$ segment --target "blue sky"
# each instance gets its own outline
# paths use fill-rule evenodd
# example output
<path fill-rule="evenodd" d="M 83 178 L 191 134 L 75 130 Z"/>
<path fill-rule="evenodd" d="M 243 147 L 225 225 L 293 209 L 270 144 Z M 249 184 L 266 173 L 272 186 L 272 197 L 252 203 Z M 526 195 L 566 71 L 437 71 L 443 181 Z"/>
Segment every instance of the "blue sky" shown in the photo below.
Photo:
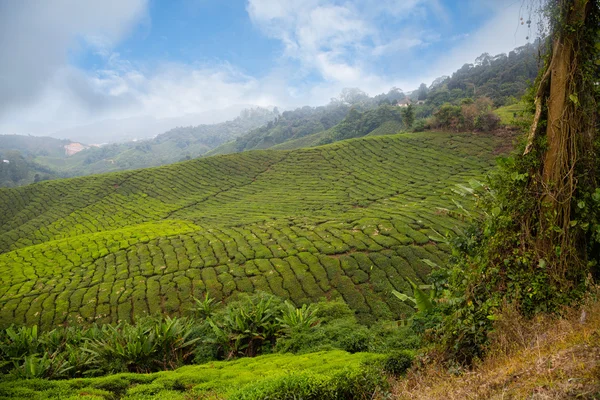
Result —
<path fill-rule="evenodd" d="M 535 35 L 519 24 L 519 17 L 529 18 L 528 2 L 511 0 L 225 0 L 55 0 L 46 2 L 23 0 L 16 2 L 0 0 L 0 40 L 0 133 L 45 133 L 104 120 L 137 117 L 173 118 L 244 104 L 290 108 L 298 106 L 325 104 L 345 87 L 358 87 L 372 95 L 385 92 L 394 86 L 409 91 L 442 75 L 451 73 L 484 52 L 497 54 L 527 43 L 525 37 Z"/>

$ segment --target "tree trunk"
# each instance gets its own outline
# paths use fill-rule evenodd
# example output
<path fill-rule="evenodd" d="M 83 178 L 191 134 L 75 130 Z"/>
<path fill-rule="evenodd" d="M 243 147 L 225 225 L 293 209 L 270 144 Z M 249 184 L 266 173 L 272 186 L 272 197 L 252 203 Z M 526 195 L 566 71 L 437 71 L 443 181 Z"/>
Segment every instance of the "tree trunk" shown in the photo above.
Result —
<path fill-rule="evenodd" d="M 538 238 L 538 254 L 554 254 L 556 246 L 560 246 L 561 252 L 557 252 L 558 258 L 552 263 L 555 271 L 563 276 L 571 261 L 568 249 L 572 248 L 572 239 L 570 234 L 571 204 L 576 185 L 575 172 L 575 165 L 577 161 L 577 133 L 583 128 L 579 122 L 585 117 L 578 103 L 577 70 L 580 66 L 578 62 L 579 38 L 577 27 L 582 27 L 585 22 L 587 6 L 590 0 L 559 0 L 559 7 L 563 13 L 565 24 L 554 38 L 552 48 L 552 57 L 549 63 L 549 94 L 546 100 L 547 112 L 547 125 L 546 129 L 547 149 L 544 156 L 541 177 L 543 189 L 540 220 L 543 236 Z"/>
<path fill-rule="evenodd" d="M 554 40 L 552 53 L 550 87 L 550 95 L 547 102 L 548 109 L 547 130 L 548 149 L 545 156 L 543 174 L 543 181 L 549 185 L 555 185 L 565 178 L 565 174 L 569 172 L 570 165 L 574 160 L 564 159 L 570 154 L 567 150 L 571 141 L 575 139 L 570 122 L 567 117 L 566 109 L 569 93 L 573 88 L 570 83 L 575 73 L 575 46 L 577 39 L 577 32 L 559 34 Z M 565 3 L 572 3 L 567 19 L 570 26 L 580 26 L 585 22 L 586 10 L 588 0 L 572 0 Z"/>

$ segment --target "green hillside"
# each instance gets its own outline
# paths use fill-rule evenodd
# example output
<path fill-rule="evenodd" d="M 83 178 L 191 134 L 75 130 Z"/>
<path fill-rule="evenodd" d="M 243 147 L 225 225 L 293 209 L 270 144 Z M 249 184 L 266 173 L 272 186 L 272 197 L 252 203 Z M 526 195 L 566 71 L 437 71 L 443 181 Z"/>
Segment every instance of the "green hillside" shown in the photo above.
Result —
<path fill-rule="evenodd" d="M 285 111 L 275 120 L 253 130 L 244 135 L 240 136 L 233 141 L 224 144 L 205 154 L 209 156 L 227 154 L 244 151 L 270 148 L 276 145 L 296 140 L 330 129 L 345 118 L 350 108 L 348 103 L 331 103 L 327 106 L 313 107 L 306 106 L 289 111 Z"/>
<path fill-rule="evenodd" d="M 453 186 L 483 175 L 493 164 L 493 151 L 500 142 L 497 137 L 469 134 L 443 134 L 432 132 L 371 137 L 334 143 L 326 146 L 290 151 L 257 151 L 193 160 L 162 167 L 45 182 L 24 187 L 0 190 L 0 320 L 4 325 L 14 322 L 51 326 L 72 318 L 112 322 L 146 313 L 185 314 L 193 297 L 208 292 L 218 300 L 237 292 L 268 291 L 299 304 L 324 299 L 343 298 L 362 320 L 399 318 L 412 312 L 412 308 L 389 295 L 392 289 L 411 292 L 405 277 L 422 282 L 430 270 L 429 260 L 442 265 L 447 256 L 447 248 L 436 239 L 460 223 L 443 210 L 452 206 L 450 195 Z"/>
<path fill-rule="evenodd" d="M 43 137 L 19 135 L 0 135 L 0 151 L 6 151 L 11 150 L 18 151 L 26 156 L 46 156 L 62 158 L 65 157 L 65 151 L 64 146 L 70 144 L 71 140 L 64 140 L 47 137 Z"/>
<path fill-rule="evenodd" d="M 283 119 L 279 119 L 273 123 L 240 137 L 234 142 L 227 143 L 206 154 L 209 155 L 224 154 L 258 148 L 267 149 L 290 150 L 327 144 L 346 139 L 370 135 L 393 134 L 398 133 L 403 129 L 402 120 L 402 109 L 388 104 L 383 104 L 377 107 L 361 105 L 353 106 L 337 124 L 328 128 L 314 122 L 316 110 L 306 121 L 294 122 L 298 127 L 299 132 L 290 136 L 280 133 L 287 122 Z M 339 113 L 340 108 L 334 108 L 330 105 L 324 110 L 335 110 Z M 290 132 L 289 128 L 283 132 Z M 251 143 L 253 147 L 249 147 L 248 143 Z M 347 110 L 346 105 L 342 109 Z"/>
<path fill-rule="evenodd" d="M 159 135 L 152 139 L 135 142 L 121 143 L 89 148 L 69 157 L 63 155 L 59 157 L 54 154 L 38 153 L 35 161 L 65 176 L 76 176 L 164 165 L 188 159 L 197 157 L 218 146 L 267 123 L 275 118 L 278 114 L 270 110 L 261 108 L 244 109 L 237 118 L 225 122 L 185 127 L 177 127 Z M 0 140 L 0 150 L 2 144 Z"/>

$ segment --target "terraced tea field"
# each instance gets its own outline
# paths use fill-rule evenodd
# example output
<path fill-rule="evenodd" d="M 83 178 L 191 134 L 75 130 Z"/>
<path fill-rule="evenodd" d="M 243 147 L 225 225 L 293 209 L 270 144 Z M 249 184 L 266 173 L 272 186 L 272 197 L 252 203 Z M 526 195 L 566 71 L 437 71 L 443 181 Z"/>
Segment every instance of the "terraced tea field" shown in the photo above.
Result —
<path fill-rule="evenodd" d="M 435 240 L 461 223 L 440 209 L 452 208 L 451 187 L 483 175 L 493 164 L 493 152 L 501 138 L 469 134 L 421 133 L 372 137 L 335 143 L 327 146 L 289 151 L 255 151 L 201 159 L 155 168 L 46 182 L 19 188 L 0 189 L 0 324 L 21 323 L 51 326 L 70 320 L 113 322 L 146 313 L 186 314 L 190 309 L 192 296 L 198 297 L 207 291 L 216 299 L 224 299 L 237 292 L 268 291 L 299 304 L 324 299 L 342 297 L 362 319 L 403 317 L 413 310 L 389 294 L 392 289 L 410 293 L 410 286 L 405 278 L 422 282 L 431 269 L 426 259 L 442 265 L 449 249 Z"/>

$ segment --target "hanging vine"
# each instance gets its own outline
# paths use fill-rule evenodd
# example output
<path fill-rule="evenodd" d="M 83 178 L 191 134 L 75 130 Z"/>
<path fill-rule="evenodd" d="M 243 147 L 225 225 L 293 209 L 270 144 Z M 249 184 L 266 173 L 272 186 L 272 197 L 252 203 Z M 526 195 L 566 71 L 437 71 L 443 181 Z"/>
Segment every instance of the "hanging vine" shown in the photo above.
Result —
<path fill-rule="evenodd" d="M 591 283 L 600 261 L 600 187 L 598 124 L 600 25 L 599 0 L 531 0 L 529 8 L 539 5 L 549 26 L 547 38 L 545 62 L 530 96 L 534 119 L 520 154 L 503 160 L 499 172 L 492 176 L 490 186 L 480 188 L 481 205 L 487 217 L 471 227 L 463 236 L 454 239 L 454 267 L 433 277 L 435 284 L 446 288 L 442 298 L 437 302 L 438 312 L 445 316 L 442 324 L 433 329 L 436 340 L 441 341 L 456 360 L 468 362 L 484 353 L 487 335 L 503 306 L 510 303 L 526 315 L 556 310 L 582 297 Z"/>

